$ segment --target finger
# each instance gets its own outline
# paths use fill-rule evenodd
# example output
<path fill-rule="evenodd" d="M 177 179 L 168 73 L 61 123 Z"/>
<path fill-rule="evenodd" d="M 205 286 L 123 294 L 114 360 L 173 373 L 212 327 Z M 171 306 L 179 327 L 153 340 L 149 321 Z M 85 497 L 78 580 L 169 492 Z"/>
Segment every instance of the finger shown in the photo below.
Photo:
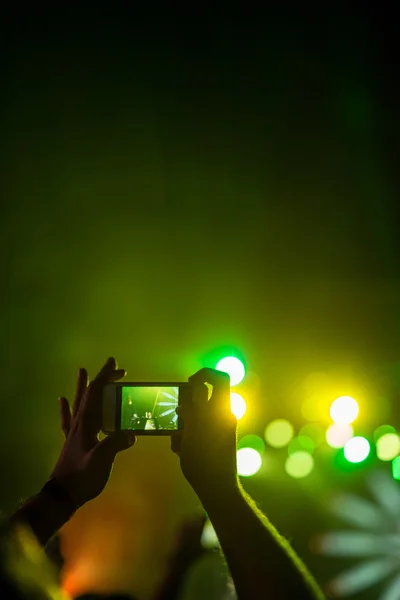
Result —
<path fill-rule="evenodd" d="M 116 381 L 126 376 L 127 372 L 123 369 L 118 369 L 111 373 L 108 380 L 110 382 Z"/>
<path fill-rule="evenodd" d="M 136 441 L 136 437 L 132 431 L 123 430 L 125 431 L 119 431 L 112 433 L 99 443 L 95 449 L 96 460 L 100 462 L 99 466 L 108 465 L 111 467 L 117 454 L 121 451 L 125 450 L 134 445 Z"/>
<path fill-rule="evenodd" d="M 61 427 L 65 437 L 66 439 L 70 431 L 71 423 L 71 413 L 68 400 L 63 397 L 59 398 L 60 407 Z"/>
<path fill-rule="evenodd" d="M 110 375 L 111 373 L 117 369 L 117 364 L 115 358 L 111 357 L 110 357 L 103 366 L 99 372 L 94 379 L 94 381 L 107 379 Z"/>
<path fill-rule="evenodd" d="M 171 434 L 171 449 L 175 454 L 179 455 L 181 446 L 182 438 L 182 433 L 180 430 L 179 432 L 175 432 Z"/>
<path fill-rule="evenodd" d="M 212 394 L 210 400 L 211 405 L 215 405 L 218 401 L 218 405 L 226 407 L 230 405 L 230 378 L 228 374 L 214 369 L 204 368 L 199 371 L 188 379 L 194 388 L 197 388 L 198 384 L 211 384 L 213 388 Z"/>
<path fill-rule="evenodd" d="M 73 417 L 75 417 L 78 412 L 83 397 L 87 387 L 88 381 L 88 375 L 86 369 L 80 368 L 78 373 L 75 396 L 73 408 Z"/>

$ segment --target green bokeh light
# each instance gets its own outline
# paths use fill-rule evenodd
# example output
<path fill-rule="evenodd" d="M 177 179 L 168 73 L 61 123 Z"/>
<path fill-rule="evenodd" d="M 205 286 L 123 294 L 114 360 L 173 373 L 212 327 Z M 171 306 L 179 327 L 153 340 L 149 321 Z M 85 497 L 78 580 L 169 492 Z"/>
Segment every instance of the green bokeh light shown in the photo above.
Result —
<path fill-rule="evenodd" d="M 314 465 L 314 459 L 308 452 L 304 451 L 300 451 L 288 456 L 285 465 L 285 469 L 288 474 L 292 477 L 297 479 L 305 477 L 310 474 L 313 469 Z"/>
<path fill-rule="evenodd" d="M 262 463 L 262 459 L 260 454 L 255 449 L 251 448 L 242 448 L 237 451 L 237 471 L 240 476 L 248 477 L 253 475 L 257 473 L 261 467 Z"/>
<path fill-rule="evenodd" d="M 395 433 L 389 432 L 391 433 L 386 433 L 380 436 L 376 443 L 376 448 L 377 456 L 380 460 L 385 461 L 389 461 L 395 459 L 400 453 L 400 437 Z"/>
<path fill-rule="evenodd" d="M 370 452 L 370 444 L 367 439 L 361 436 L 357 436 L 352 438 L 345 444 L 344 449 L 344 455 L 347 461 L 353 463 L 358 463 L 362 462 L 369 456 Z"/>
<path fill-rule="evenodd" d="M 281 448 L 287 445 L 293 437 L 294 433 L 294 429 L 291 423 L 284 419 L 276 419 L 267 425 L 265 432 L 265 438 L 268 444 L 273 447 L 277 448 Z"/>
<path fill-rule="evenodd" d="M 304 451 L 312 454 L 315 449 L 315 445 L 312 439 L 307 436 L 299 436 L 292 439 L 289 444 L 288 449 L 288 455 L 291 455 L 295 453 L 300 451 Z"/>
<path fill-rule="evenodd" d="M 299 432 L 299 436 L 305 436 L 309 438 L 313 441 L 316 448 L 324 442 L 325 438 L 325 431 L 323 427 L 320 423 L 308 423 L 302 427 Z"/>
<path fill-rule="evenodd" d="M 400 480 L 400 457 L 396 457 L 392 462 L 392 474 L 394 479 L 396 480 Z"/>
<path fill-rule="evenodd" d="M 386 434 L 390 434 L 391 433 L 395 434 L 396 433 L 396 429 L 392 426 L 387 424 L 384 424 L 375 429 L 373 436 L 374 437 L 374 441 L 377 442 L 380 437 Z"/>
<path fill-rule="evenodd" d="M 245 369 L 244 365 L 242 361 L 236 357 L 232 356 L 227 356 L 218 361 L 216 368 L 217 370 L 222 371 L 229 374 L 230 378 L 231 387 L 238 385 L 243 379 L 245 375 Z"/>
<path fill-rule="evenodd" d="M 259 436 L 254 434 L 248 434 L 239 440 L 238 445 L 238 449 L 243 448 L 250 448 L 254 449 L 261 454 L 263 454 L 265 447 L 265 443 L 263 439 Z"/>

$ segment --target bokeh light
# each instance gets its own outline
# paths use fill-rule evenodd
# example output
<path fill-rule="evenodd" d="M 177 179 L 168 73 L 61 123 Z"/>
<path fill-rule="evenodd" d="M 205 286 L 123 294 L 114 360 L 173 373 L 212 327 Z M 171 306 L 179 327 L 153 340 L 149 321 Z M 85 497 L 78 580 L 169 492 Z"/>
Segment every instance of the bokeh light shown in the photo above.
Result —
<path fill-rule="evenodd" d="M 392 474 L 394 479 L 396 480 L 400 480 L 400 456 L 396 458 L 395 458 L 392 463 Z"/>
<path fill-rule="evenodd" d="M 342 424 L 346 425 L 351 423 L 357 418 L 359 410 L 358 404 L 355 399 L 349 396 L 341 396 L 334 400 L 331 405 L 330 410 L 330 415 L 334 423 Z"/>
<path fill-rule="evenodd" d="M 244 476 L 246 477 L 251 476 L 257 473 L 261 467 L 262 463 L 262 459 L 260 454 L 253 448 L 242 448 L 237 451 L 237 471 L 240 476 Z"/>
<path fill-rule="evenodd" d="M 293 438 L 290 442 L 288 446 L 288 455 L 294 454 L 299 451 L 305 451 L 311 454 L 315 451 L 315 447 L 314 443 L 312 439 L 306 436 L 300 436 Z"/>
<path fill-rule="evenodd" d="M 276 419 L 267 425 L 265 432 L 265 438 L 268 444 L 273 447 L 277 448 L 281 448 L 287 445 L 293 437 L 294 433 L 294 429 L 291 423 L 284 419 Z"/>
<path fill-rule="evenodd" d="M 232 387 L 239 384 L 243 379 L 245 375 L 245 368 L 241 360 L 233 356 L 229 356 L 222 359 L 217 363 L 216 368 L 217 370 L 222 371 L 230 375 L 230 383 Z"/>
<path fill-rule="evenodd" d="M 285 464 L 285 470 L 291 477 L 296 478 L 301 478 L 305 477 L 310 474 L 313 469 L 314 465 L 314 459 L 308 452 L 304 451 L 298 451 L 288 457 Z"/>
<path fill-rule="evenodd" d="M 346 425 L 334 423 L 327 429 L 326 434 L 326 440 L 329 446 L 333 448 L 343 448 L 348 441 L 352 438 L 354 433 L 353 428 L 350 424 Z"/>
<path fill-rule="evenodd" d="M 382 425 L 375 429 L 374 434 L 373 432 L 374 441 L 377 442 L 380 437 L 386 434 L 391 433 L 396 433 L 396 429 L 392 426 L 387 424 L 383 425 Z"/>
<path fill-rule="evenodd" d="M 380 460 L 384 461 L 388 461 L 392 460 L 397 457 L 400 453 L 400 437 L 395 433 L 386 433 L 379 437 L 376 443 L 376 448 L 377 456 Z"/>
<path fill-rule="evenodd" d="M 299 437 L 304 436 L 310 438 L 313 442 L 315 447 L 319 446 L 324 442 L 325 438 L 325 431 L 323 427 L 320 423 L 308 423 L 302 427 L 299 432 Z"/>
<path fill-rule="evenodd" d="M 238 449 L 243 448 L 253 448 L 261 454 L 263 454 L 265 447 L 265 443 L 263 439 L 259 436 L 254 434 L 248 434 L 239 440 L 238 445 Z"/>
<path fill-rule="evenodd" d="M 352 438 L 345 444 L 344 449 L 344 455 L 348 462 L 354 463 L 358 463 L 363 461 L 369 456 L 370 450 L 370 445 L 367 439 L 361 436 L 357 436 Z"/>
<path fill-rule="evenodd" d="M 246 412 L 246 403 L 243 397 L 239 394 L 235 392 L 231 392 L 230 396 L 231 408 L 231 412 L 235 415 L 237 420 L 239 420 L 243 417 Z"/>
<path fill-rule="evenodd" d="M 207 520 L 204 526 L 201 538 L 201 544 L 203 548 L 209 549 L 216 548 L 220 546 L 219 541 L 213 526 L 210 520 Z"/>

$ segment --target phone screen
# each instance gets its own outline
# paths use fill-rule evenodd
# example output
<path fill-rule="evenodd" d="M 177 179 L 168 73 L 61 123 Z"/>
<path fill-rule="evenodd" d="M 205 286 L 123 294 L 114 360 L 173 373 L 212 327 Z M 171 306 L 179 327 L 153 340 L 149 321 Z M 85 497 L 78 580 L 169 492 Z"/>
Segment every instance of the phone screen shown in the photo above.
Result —
<path fill-rule="evenodd" d="M 121 386 L 121 414 L 120 425 L 121 429 L 140 431 L 173 431 L 178 429 L 178 416 L 175 409 L 177 408 L 179 400 L 179 387 L 169 386 L 162 387 L 158 386 L 131 386 Z"/>

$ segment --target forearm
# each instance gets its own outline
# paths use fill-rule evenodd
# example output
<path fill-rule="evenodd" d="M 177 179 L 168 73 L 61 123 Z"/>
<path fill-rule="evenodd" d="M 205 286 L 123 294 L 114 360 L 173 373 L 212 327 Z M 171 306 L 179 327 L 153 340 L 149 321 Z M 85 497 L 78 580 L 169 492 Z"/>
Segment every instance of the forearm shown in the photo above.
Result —
<path fill-rule="evenodd" d="M 43 491 L 35 496 L 30 498 L 11 516 L 10 521 L 14 524 L 28 525 L 42 546 L 44 546 L 61 527 L 70 519 L 74 512 L 68 504 L 54 499 Z"/>
<path fill-rule="evenodd" d="M 265 597 L 276 598 L 295 598 L 299 600 L 320 600 L 324 598 L 322 593 L 302 562 L 287 542 L 276 530 L 239 485 L 232 489 L 203 494 L 201 499 L 217 534 L 235 585 L 239 600 L 259 600 L 261 590 Z"/>

